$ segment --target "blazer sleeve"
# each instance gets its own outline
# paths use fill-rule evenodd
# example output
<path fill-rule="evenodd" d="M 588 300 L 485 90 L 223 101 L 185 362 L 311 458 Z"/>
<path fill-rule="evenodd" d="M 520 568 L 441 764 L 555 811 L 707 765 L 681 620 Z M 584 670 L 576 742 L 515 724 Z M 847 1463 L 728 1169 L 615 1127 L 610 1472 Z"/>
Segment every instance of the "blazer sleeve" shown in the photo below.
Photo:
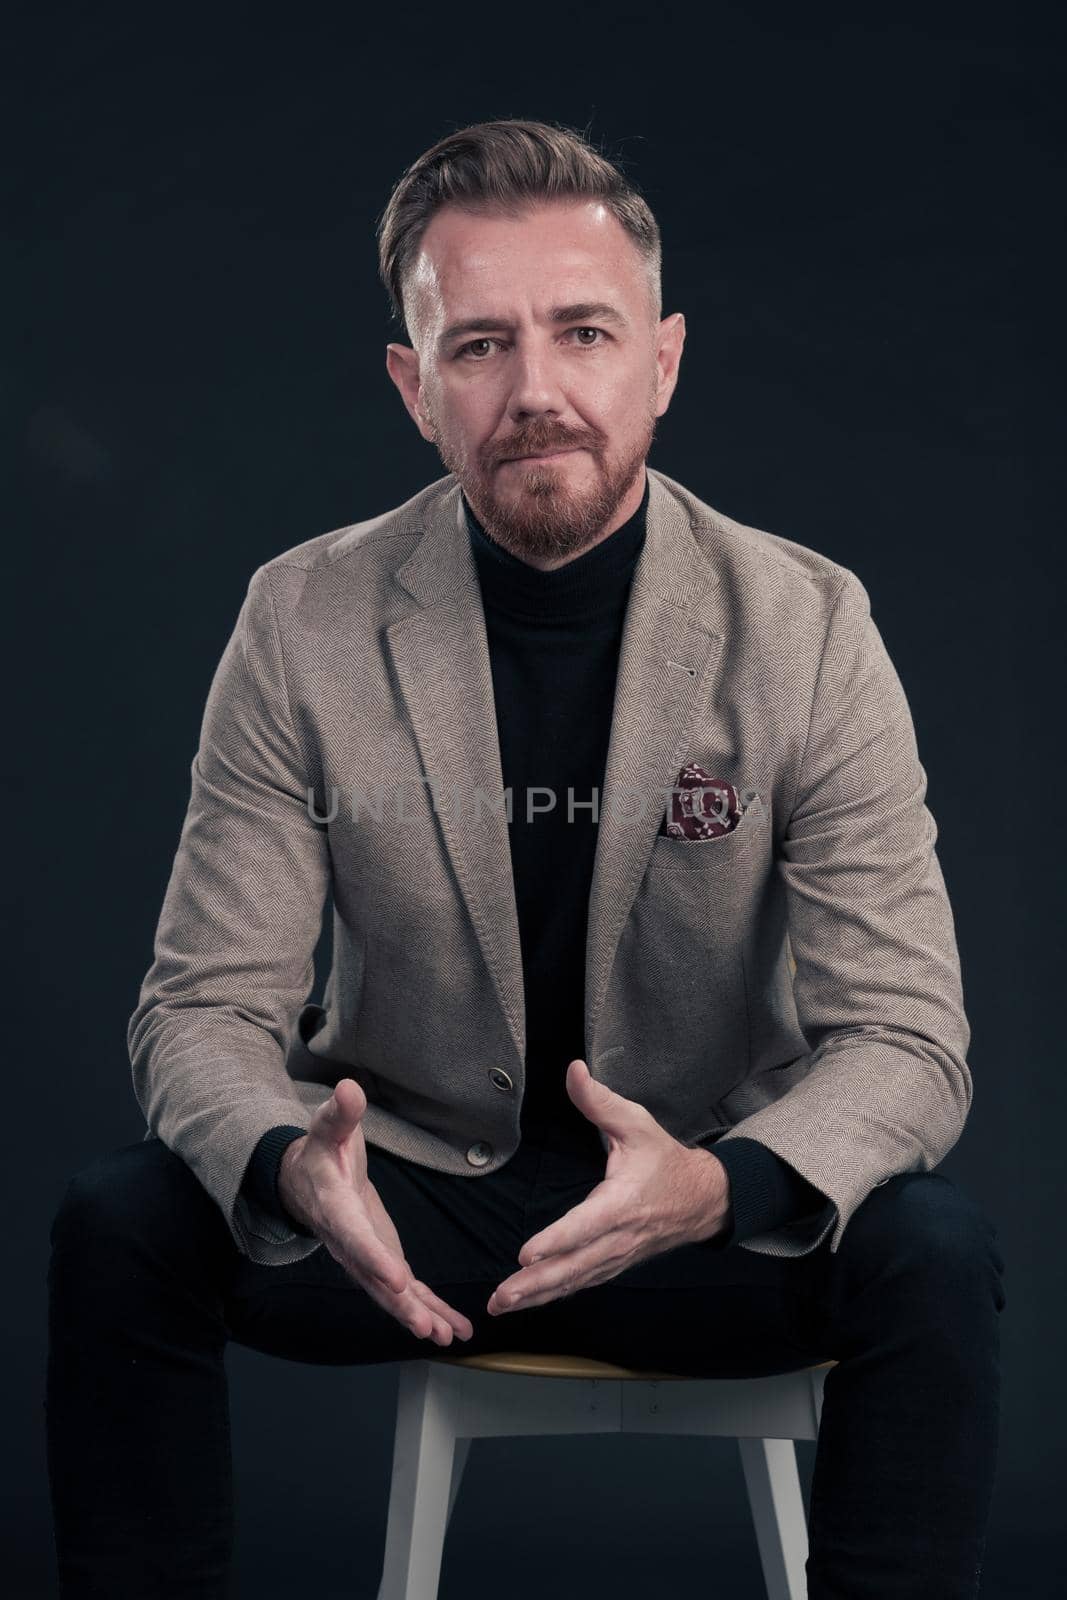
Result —
<path fill-rule="evenodd" d="M 156 931 L 153 957 L 127 1030 L 134 1092 L 152 1133 L 184 1159 L 224 1213 L 237 1248 L 257 1263 L 284 1264 L 300 1260 L 319 1245 L 255 1202 L 242 1180 L 257 1142 L 278 1125 L 306 1129 L 311 1118 L 285 1066 L 299 1014 L 314 980 L 314 956 L 328 890 L 329 860 L 326 828 L 308 804 L 307 764 L 293 724 L 269 570 L 263 566 L 255 572 L 210 687 L 191 771 L 191 792 Z"/>
<path fill-rule="evenodd" d="M 849 1219 L 874 1187 L 899 1172 L 932 1170 L 957 1141 L 971 1105 L 972 1084 L 966 1056 L 970 1040 L 952 912 L 935 847 L 938 828 L 925 802 L 927 784 L 903 687 L 870 612 L 869 595 L 858 578 L 847 569 L 830 612 L 813 698 L 809 729 L 777 868 L 784 876 L 797 1017 L 808 1048 L 805 1074 L 780 1098 L 738 1121 L 717 1143 L 717 1150 L 733 1137 L 751 1137 L 766 1145 L 829 1199 L 823 1214 L 774 1235 L 753 1235 L 742 1246 L 772 1254 L 806 1255 L 830 1231 L 832 1252 L 837 1250 Z"/>

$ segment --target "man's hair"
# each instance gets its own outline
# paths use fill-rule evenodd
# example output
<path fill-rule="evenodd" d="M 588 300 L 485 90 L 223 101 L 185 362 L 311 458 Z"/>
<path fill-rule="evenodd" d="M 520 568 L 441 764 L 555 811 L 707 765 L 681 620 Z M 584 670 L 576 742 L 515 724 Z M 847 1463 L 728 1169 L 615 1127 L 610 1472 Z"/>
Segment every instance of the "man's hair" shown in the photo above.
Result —
<path fill-rule="evenodd" d="M 424 231 L 437 209 L 449 203 L 474 214 L 492 213 L 518 219 L 531 204 L 570 199 L 598 199 L 616 217 L 644 258 L 648 275 L 650 316 L 657 322 L 661 315 L 661 241 L 659 227 L 645 199 L 619 169 L 581 133 L 557 124 L 517 119 L 479 122 L 445 136 L 416 159 L 398 180 L 378 224 L 379 270 L 395 315 L 411 336 L 403 298 Z"/>

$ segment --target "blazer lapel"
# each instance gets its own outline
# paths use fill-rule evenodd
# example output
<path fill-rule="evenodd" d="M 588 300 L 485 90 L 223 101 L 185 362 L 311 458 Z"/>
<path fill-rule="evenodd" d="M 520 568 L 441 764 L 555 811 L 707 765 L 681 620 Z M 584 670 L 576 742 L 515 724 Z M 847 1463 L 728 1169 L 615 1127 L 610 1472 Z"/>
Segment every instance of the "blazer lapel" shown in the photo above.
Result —
<path fill-rule="evenodd" d="M 688 514 L 663 475 L 646 467 L 650 482 L 645 544 L 635 570 L 621 644 L 610 740 L 605 770 L 587 928 L 585 987 L 585 1031 L 590 1069 L 594 1067 L 599 1016 L 620 937 L 664 815 L 668 790 L 688 756 L 697 709 L 707 703 L 725 640 L 716 606 L 718 578 L 695 542 Z"/>
<path fill-rule="evenodd" d="M 524 978 L 498 739 L 493 685 L 481 593 L 458 483 L 453 483 L 433 505 L 423 537 L 395 576 L 421 607 L 384 630 L 428 779 L 438 785 L 439 817 L 449 855 L 520 1060 L 525 1058 Z M 443 960 L 456 959 L 455 952 L 442 952 Z"/>
<path fill-rule="evenodd" d="M 481 593 L 457 481 L 444 479 L 444 491 L 427 516 L 423 537 L 394 576 L 420 607 L 385 629 L 386 639 L 426 772 L 441 796 L 439 818 L 449 855 L 520 1060 L 525 1058 L 526 1036 L 522 964 L 491 668 Z M 635 571 L 621 644 L 611 732 L 600 810 L 586 943 L 585 1028 L 590 1067 L 594 1065 L 596 1028 L 617 945 L 662 819 L 668 788 L 686 758 L 695 711 L 706 700 L 724 641 L 711 601 L 718 580 L 694 540 L 688 515 L 664 476 L 647 467 L 650 484 L 645 543 Z"/>

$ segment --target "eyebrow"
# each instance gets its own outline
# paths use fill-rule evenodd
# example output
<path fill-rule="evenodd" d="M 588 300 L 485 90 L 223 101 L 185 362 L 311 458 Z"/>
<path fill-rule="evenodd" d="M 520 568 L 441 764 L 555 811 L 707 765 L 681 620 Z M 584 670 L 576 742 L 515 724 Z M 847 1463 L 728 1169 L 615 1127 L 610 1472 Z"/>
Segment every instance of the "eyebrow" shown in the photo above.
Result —
<path fill-rule="evenodd" d="M 576 302 L 551 308 L 548 316 L 554 324 L 594 321 L 607 321 L 624 328 L 629 326 L 629 319 L 619 310 L 608 302 Z M 450 325 L 440 336 L 439 343 L 442 347 L 464 333 L 487 333 L 500 330 L 510 331 L 514 325 L 501 318 L 482 316 L 463 320 Z"/>

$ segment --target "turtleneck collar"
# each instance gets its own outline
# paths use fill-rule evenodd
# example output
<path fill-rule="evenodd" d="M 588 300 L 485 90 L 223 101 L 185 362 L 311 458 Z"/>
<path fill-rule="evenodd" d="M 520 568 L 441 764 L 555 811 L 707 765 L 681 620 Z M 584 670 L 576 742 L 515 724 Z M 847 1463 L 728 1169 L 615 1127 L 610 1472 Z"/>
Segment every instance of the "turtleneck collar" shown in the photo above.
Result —
<path fill-rule="evenodd" d="M 555 570 L 544 571 L 520 559 L 493 540 L 482 527 L 465 495 L 461 497 L 470 532 L 472 554 L 478 571 L 485 605 L 529 618 L 562 619 L 607 612 L 620 603 L 628 589 L 644 542 L 650 482 L 646 471 L 643 497 L 635 513 L 608 537 Z"/>

